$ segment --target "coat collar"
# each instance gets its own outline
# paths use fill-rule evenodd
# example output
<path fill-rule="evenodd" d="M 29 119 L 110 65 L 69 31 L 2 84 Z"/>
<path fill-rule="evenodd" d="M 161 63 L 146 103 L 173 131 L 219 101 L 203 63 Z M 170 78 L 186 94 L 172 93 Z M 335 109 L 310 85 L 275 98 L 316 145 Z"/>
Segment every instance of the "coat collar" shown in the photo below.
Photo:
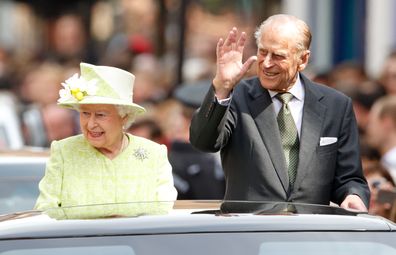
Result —
<path fill-rule="evenodd" d="M 309 164 L 319 142 L 320 138 L 320 133 L 322 125 L 323 124 L 327 108 L 321 101 L 325 96 L 318 88 L 319 88 L 317 84 L 315 84 L 303 75 L 301 74 L 302 80 L 305 86 L 305 96 L 301 132 L 300 146 L 299 157 L 299 162 L 297 171 L 297 175 L 294 188 L 297 188 L 308 172 L 312 170 L 309 166 Z"/>
<path fill-rule="evenodd" d="M 289 192 L 289 184 L 285 161 L 283 154 L 283 150 L 275 113 L 269 91 L 262 87 L 258 78 L 252 80 L 252 85 L 247 92 L 251 98 L 247 103 L 259 131 L 261 137 L 269 153 L 275 170 L 286 192 Z M 324 118 L 326 107 L 320 101 L 324 96 L 319 90 L 315 84 L 302 74 L 300 74 L 301 81 L 304 85 L 305 93 L 304 105 L 301 132 L 301 139 L 299 157 L 299 162 L 296 180 L 294 188 L 298 187 L 302 180 L 309 170 L 308 165 L 315 150 L 320 137 L 320 131 Z"/>

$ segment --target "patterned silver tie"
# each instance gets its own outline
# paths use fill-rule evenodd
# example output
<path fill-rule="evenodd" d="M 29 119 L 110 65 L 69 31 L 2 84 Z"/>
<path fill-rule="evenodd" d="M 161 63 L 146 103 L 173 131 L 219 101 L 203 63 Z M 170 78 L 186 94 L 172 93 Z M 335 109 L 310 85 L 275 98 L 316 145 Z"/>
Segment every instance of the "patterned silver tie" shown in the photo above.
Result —
<path fill-rule="evenodd" d="M 297 129 L 294 121 L 288 106 L 289 101 L 293 98 L 293 95 L 287 92 L 283 93 L 279 93 L 275 96 L 282 102 L 282 106 L 278 114 L 277 119 L 285 157 L 286 161 L 286 165 L 288 169 L 289 181 L 290 186 L 293 187 L 295 181 L 297 170 L 298 163 L 299 145 L 299 141 Z"/>

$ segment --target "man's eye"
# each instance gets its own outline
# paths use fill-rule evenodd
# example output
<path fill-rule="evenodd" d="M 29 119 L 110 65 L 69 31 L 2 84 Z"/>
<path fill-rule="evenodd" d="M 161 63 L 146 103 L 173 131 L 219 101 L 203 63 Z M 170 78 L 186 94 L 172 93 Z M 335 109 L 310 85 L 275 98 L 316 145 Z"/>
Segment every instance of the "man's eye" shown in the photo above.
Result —
<path fill-rule="evenodd" d="M 273 55 L 274 59 L 279 60 L 283 59 L 284 57 L 284 56 L 276 54 Z"/>

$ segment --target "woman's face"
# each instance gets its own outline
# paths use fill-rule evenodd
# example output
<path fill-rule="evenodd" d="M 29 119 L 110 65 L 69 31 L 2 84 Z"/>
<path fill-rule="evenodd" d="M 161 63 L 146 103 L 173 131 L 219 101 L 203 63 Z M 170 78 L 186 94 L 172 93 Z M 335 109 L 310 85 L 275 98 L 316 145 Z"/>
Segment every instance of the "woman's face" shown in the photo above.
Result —
<path fill-rule="evenodd" d="M 117 109 L 114 105 L 98 104 L 94 104 L 90 105 L 88 104 L 86 105 L 80 105 L 80 125 L 82 133 L 91 145 L 96 148 L 100 151 L 113 151 L 118 149 L 121 144 L 123 135 L 123 125 L 125 124 L 127 117 L 122 118 L 119 114 Z"/>

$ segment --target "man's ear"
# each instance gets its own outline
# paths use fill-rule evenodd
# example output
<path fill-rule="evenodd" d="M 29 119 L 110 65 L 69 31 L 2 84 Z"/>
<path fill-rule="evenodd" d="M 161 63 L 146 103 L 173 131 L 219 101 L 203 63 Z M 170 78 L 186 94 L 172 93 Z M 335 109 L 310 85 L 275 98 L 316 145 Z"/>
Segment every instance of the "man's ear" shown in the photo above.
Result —
<path fill-rule="evenodd" d="M 308 64 L 310 55 L 310 51 L 309 50 L 305 50 L 301 55 L 299 58 L 298 72 L 299 71 L 301 71 L 305 69 Z"/>

